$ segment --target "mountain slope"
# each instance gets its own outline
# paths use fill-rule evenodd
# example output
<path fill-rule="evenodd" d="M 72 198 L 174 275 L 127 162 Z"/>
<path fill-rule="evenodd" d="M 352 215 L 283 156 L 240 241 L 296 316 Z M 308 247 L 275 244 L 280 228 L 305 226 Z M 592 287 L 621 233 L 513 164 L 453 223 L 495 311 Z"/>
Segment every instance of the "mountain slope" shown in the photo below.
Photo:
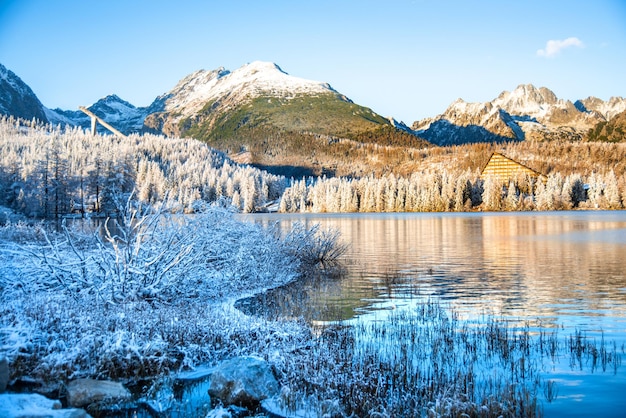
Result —
<path fill-rule="evenodd" d="M 620 113 L 626 111 L 626 100 L 621 97 L 611 97 L 607 102 L 595 97 L 589 97 L 585 99 L 576 101 L 574 104 L 579 111 L 588 113 L 593 112 L 598 114 L 607 121 L 618 115 Z"/>
<path fill-rule="evenodd" d="M 617 114 L 608 121 L 606 122 L 601 122 L 591 129 L 589 131 L 586 139 L 592 141 L 624 142 L 626 142 L 626 111 Z"/>
<path fill-rule="evenodd" d="M 1 64 L 0 65 L 0 114 L 9 115 L 25 119 L 31 119 L 35 118 L 43 122 L 48 122 L 45 108 L 27 84 L 23 82 L 20 78 Z"/>
<path fill-rule="evenodd" d="M 355 168 L 354 153 L 365 144 L 409 147 L 422 146 L 426 144 L 403 125 L 379 115 L 368 108 L 356 104 L 326 83 L 302 79 L 288 74 L 275 64 L 264 62 L 253 62 L 231 72 L 223 68 L 211 71 L 198 71 L 184 78 L 169 92 L 157 98 L 150 108 L 150 113 L 144 121 L 145 131 L 175 136 L 188 136 L 208 142 L 212 147 L 234 154 L 244 152 L 246 161 L 275 173 L 293 176 L 326 174 L 361 175 L 366 168 Z"/>
<path fill-rule="evenodd" d="M 607 103 L 594 97 L 573 103 L 568 100 L 559 99 L 552 91 L 544 87 L 537 88 L 529 84 L 519 86 L 511 92 L 505 91 L 492 101 L 481 103 L 467 103 L 460 99 L 452 103 L 444 113 L 435 117 L 415 122 L 412 127 L 420 136 L 438 145 L 445 145 L 478 142 L 494 142 L 528 140 L 543 140 L 557 138 L 582 139 L 590 128 L 601 122 L 606 121 L 626 107 L 626 101 L 622 98 L 612 98 Z"/>
<path fill-rule="evenodd" d="M 275 64 L 256 61 L 231 72 L 222 68 L 212 71 L 198 71 L 181 80 L 173 90 L 157 99 L 151 107 L 155 112 L 146 117 L 145 125 L 148 129 L 170 135 L 190 135 L 205 140 L 210 140 L 237 136 L 237 131 L 242 128 L 257 128 L 262 126 L 293 131 L 306 131 L 318 134 L 348 136 L 390 124 L 389 120 L 375 113 L 370 109 L 357 105 L 325 83 L 307 80 L 289 75 Z"/>

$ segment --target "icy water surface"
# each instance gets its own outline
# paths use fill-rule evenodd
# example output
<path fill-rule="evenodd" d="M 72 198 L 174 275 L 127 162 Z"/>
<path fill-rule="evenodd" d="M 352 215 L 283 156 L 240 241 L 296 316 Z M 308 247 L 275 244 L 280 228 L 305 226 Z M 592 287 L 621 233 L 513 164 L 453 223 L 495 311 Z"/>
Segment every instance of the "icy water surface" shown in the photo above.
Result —
<path fill-rule="evenodd" d="M 626 339 L 626 212 L 580 212 L 464 214 L 392 214 L 252 215 L 252 220 L 266 224 L 288 225 L 299 220 L 308 225 L 320 223 L 322 227 L 339 229 L 343 240 L 351 246 L 343 259 L 346 270 L 341 280 L 305 283 L 268 293 L 255 300 L 242 301 L 241 308 L 252 312 L 262 305 L 269 308 L 268 314 L 283 317 L 302 317 L 314 324 L 384 321 L 394 312 L 410 309 L 421 299 L 435 300 L 456 311 L 463 320 L 476 321 L 488 314 L 515 324 L 529 323 L 547 330 L 556 330 L 561 338 L 578 335 L 599 345 L 603 341 L 621 356 L 621 366 L 607 369 L 565 360 L 543 366 L 542 378 L 554 384 L 555 391 L 549 391 L 546 385 L 539 397 L 545 416 L 626 416 L 626 357 L 623 350 Z"/>

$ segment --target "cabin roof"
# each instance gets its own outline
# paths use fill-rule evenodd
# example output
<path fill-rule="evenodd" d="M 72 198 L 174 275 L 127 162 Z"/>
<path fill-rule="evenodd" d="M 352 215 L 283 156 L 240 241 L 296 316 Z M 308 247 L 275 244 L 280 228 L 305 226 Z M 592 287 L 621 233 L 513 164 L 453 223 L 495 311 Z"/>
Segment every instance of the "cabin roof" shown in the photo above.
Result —
<path fill-rule="evenodd" d="M 546 181 L 546 176 L 543 174 L 525 165 L 507 157 L 500 153 L 494 152 L 481 172 L 481 178 L 484 179 L 488 177 L 496 177 L 504 182 L 508 182 L 518 175 L 523 174 Z"/>

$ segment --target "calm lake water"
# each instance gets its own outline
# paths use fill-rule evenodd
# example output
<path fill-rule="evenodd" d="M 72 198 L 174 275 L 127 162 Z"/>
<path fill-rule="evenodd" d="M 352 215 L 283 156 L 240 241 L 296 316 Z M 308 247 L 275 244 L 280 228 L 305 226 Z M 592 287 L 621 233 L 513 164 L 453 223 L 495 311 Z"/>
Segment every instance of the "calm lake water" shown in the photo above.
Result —
<path fill-rule="evenodd" d="M 621 359 L 621 366 L 605 370 L 573 366 L 567 361 L 556 362 L 544 368 L 541 376 L 554 382 L 558 390 L 557 398 L 549 402 L 540 395 L 545 416 L 626 416 L 626 278 L 626 212 L 576 212 L 541 213 L 363 214 L 251 215 L 251 219 L 266 225 L 275 224 L 285 228 L 296 222 L 340 230 L 342 241 L 350 245 L 342 260 L 346 270 L 340 279 L 315 281 L 274 291 L 240 305 L 243 310 L 254 311 L 261 303 L 267 308 L 268 314 L 283 317 L 301 317 L 315 324 L 334 323 L 350 324 L 356 321 L 384 321 L 393 312 L 410 308 L 424 298 L 438 301 L 457 313 L 462 319 L 476 320 L 490 314 L 515 324 L 528 323 L 547 329 L 555 329 L 564 338 L 580 332 L 586 338 L 613 344 Z"/>

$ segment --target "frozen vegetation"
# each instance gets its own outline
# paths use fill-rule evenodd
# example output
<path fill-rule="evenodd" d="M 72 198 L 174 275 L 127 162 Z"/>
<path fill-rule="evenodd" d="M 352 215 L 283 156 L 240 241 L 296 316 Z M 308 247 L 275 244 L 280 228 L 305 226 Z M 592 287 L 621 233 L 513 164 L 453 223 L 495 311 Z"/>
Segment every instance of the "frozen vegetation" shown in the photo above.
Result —
<path fill-rule="evenodd" d="M 236 220 L 235 212 L 250 212 L 282 195 L 282 211 L 341 211 L 464 210 L 481 206 L 485 209 L 556 209 L 589 205 L 622 205 L 621 185 L 624 179 L 613 174 L 591 175 L 585 201 L 580 177 L 552 175 L 544 186 L 521 179 L 503 194 L 502 185 L 481 181 L 472 173 L 423 173 L 404 178 L 391 175 L 358 179 L 324 179 L 287 183 L 286 179 L 231 162 L 223 155 L 196 141 L 147 135 L 119 139 L 5 119 L 0 120 L 0 184 L 3 188 L 0 236 L 0 355 L 9 359 L 12 382 L 35 382 L 45 394 L 59 394 L 66 382 L 82 378 L 111 379 L 131 385 L 141 381 L 158 382 L 171 375 L 240 356 L 255 356 L 270 363 L 280 385 L 280 396 L 267 401 L 272 408 L 296 416 L 534 416 L 541 413 L 540 393 L 549 401 L 557 393 L 554 383 L 541 381 L 540 371 L 544 365 L 567 359 L 576 366 L 618 370 L 624 348 L 604 343 L 598 345 L 581 335 L 562 337 L 555 332 L 521 326 L 514 328 L 490 318 L 475 324 L 462 323 L 452 311 L 426 300 L 415 309 L 392 316 L 389 322 L 315 328 L 304 321 L 247 316 L 234 307 L 235 300 L 298 280 L 304 276 L 326 281 L 342 252 L 337 233 L 296 225 L 290 232 Z M 43 223 L 22 222 L 33 217 L 61 218 L 71 211 L 92 219 Z M 158 391 L 148 383 L 145 395 Z"/>
<path fill-rule="evenodd" d="M 265 407 L 293 416 L 353 416 L 376 417 L 409 416 L 540 416 L 542 403 L 558 397 L 558 386 L 541 378 L 543 368 L 567 361 L 574 368 L 588 368 L 617 373 L 624 347 L 591 340 L 579 333 L 568 337 L 526 324 L 516 325 L 485 316 L 473 322 L 460 320 L 453 311 L 431 300 L 422 300 L 409 310 L 393 312 L 385 322 L 357 321 L 351 326 L 312 326 L 301 321 L 247 316 L 233 307 L 235 300 L 308 276 L 314 280 L 331 280 L 321 272 L 334 267 L 341 250 L 335 233 L 297 226 L 288 232 L 236 220 L 231 211 L 215 206 L 195 215 L 172 215 L 166 206 L 157 211 L 129 199 L 118 211 L 121 216 L 95 227 L 83 222 L 51 229 L 42 224 L 2 226 L 0 261 L 0 350 L 9 358 L 12 381 L 40 383 L 46 393 L 59 393 L 64 383 L 81 378 L 111 379 L 133 385 L 140 381 L 158 382 L 146 385 L 142 395 L 151 397 L 166 376 L 240 356 L 254 356 L 270 363 L 280 386 L 279 395 L 264 402 Z"/>
<path fill-rule="evenodd" d="M 234 163 L 223 154 L 198 141 L 152 135 L 133 135 L 121 139 L 110 135 L 91 135 L 79 128 L 65 129 L 1 116 L 0 121 L 0 204 L 26 217 L 59 218 L 70 213 L 105 217 L 117 209 L 116 198 L 135 192 L 135 198 L 144 204 L 155 204 L 167 199 L 176 205 L 172 209 L 189 213 L 200 210 L 203 206 L 219 200 L 225 200 L 242 212 L 252 212 L 264 205 L 279 198 L 286 186 L 286 180 L 249 166 Z"/>
<path fill-rule="evenodd" d="M 141 209 L 128 206 L 122 218 L 103 225 L 102 231 L 81 225 L 80 229 L 63 225 L 59 233 L 47 230 L 45 226 L 8 225 L 2 228 L 2 279 L 0 286 L 2 301 L 2 349 L 11 360 L 15 373 L 49 381 L 60 381 L 79 377 L 136 378 L 154 375 L 237 354 L 240 350 L 265 351 L 267 347 L 280 341 L 297 339 L 301 331 L 295 326 L 267 323 L 243 317 L 230 307 L 233 299 L 292 281 L 298 276 L 300 266 L 313 262 L 299 258 L 282 239 L 252 224 L 234 220 L 230 211 L 213 208 L 192 217 L 175 217 L 162 212 L 141 215 Z M 300 239 L 308 239 L 303 228 L 287 238 L 306 247 Z"/>
<path fill-rule="evenodd" d="M 491 211 L 525 211 L 536 210 L 543 211 L 581 209 L 623 209 L 626 201 L 626 173 L 619 176 L 612 170 L 604 174 L 594 173 L 584 178 L 577 173 L 564 176 L 557 172 L 549 175 L 545 183 L 526 175 L 520 175 L 507 184 L 493 178 L 482 179 L 478 173 L 468 170 L 445 169 L 441 170 L 415 173 L 406 177 L 389 174 L 377 177 L 372 176 L 360 178 L 321 178 L 295 181 L 284 191 L 280 203 L 280 212 L 287 212 L 458 212 L 478 210 Z"/>
<path fill-rule="evenodd" d="M 591 171 L 586 174 L 550 172 L 545 183 L 523 174 L 505 184 L 492 178 L 482 179 L 476 169 L 447 166 L 426 167 L 405 176 L 390 173 L 377 176 L 290 179 L 231 161 L 226 155 L 196 140 L 147 135 L 133 135 L 123 139 L 105 135 L 92 136 L 79 129 L 64 129 L 3 117 L 0 121 L 0 207 L 0 223 L 10 218 L 60 218 L 69 214 L 98 217 L 114 214 L 117 207 L 116 198 L 133 195 L 142 204 L 159 204 L 167 198 L 174 210 L 192 213 L 218 201 L 246 213 L 262 210 L 277 202 L 280 212 L 406 212 L 560 210 L 581 209 L 624 209 L 626 202 L 626 174 L 618 170 Z M 620 154 L 597 146 L 596 153 Z"/>
<path fill-rule="evenodd" d="M 48 387 L 47 393 L 57 393 L 65 382 L 86 377 L 131 382 L 164 375 L 239 355 L 255 354 L 266 358 L 282 356 L 311 340 L 310 331 L 300 323 L 268 321 L 243 315 L 232 306 L 234 299 L 293 281 L 300 275 L 313 273 L 320 264 L 330 260 L 336 235 L 298 227 L 287 233 L 263 229 L 255 224 L 235 220 L 231 211 L 214 206 L 196 215 L 171 215 L 169 210 L 154 210 L 129 200 L 118 211 L 121 216 L 93 227 L 86 223 L 62 224 L 58 232 L 43 225 L 6 225 L 1 228 L 0 315 L 0 351 L 10 359 L 11 380 L 40 382 Z"/>

